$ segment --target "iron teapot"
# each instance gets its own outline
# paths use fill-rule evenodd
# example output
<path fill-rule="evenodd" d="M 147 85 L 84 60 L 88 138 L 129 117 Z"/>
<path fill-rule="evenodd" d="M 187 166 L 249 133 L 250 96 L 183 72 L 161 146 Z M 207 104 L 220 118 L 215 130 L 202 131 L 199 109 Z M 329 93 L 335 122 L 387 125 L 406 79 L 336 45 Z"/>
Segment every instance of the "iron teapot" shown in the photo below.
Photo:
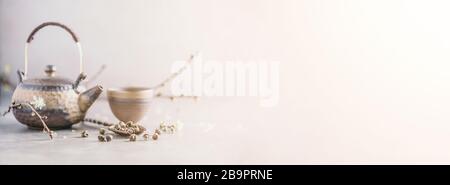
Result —
<path fill-rule="evenodd" d="M 98 85 L 88 90 L 81 92 L 80 82 L 87 77 L 83 72 L 82 50 L 78 39 L 74 32 L 66 26 L 60 23 L 54 22 L 47 22 L 40 25 L 33 30 L 26 41 L 25 48 L 25 67 L 24 72 L 18 71 L 19 82 L 13 94 L 12 99 L 13 104 L 17 104 L 35 102 L 40 102 L 40 105 L 35 106 L 35 110 L 41 115 L 46 117 L 45 122 L 49 128 L 56 129 L 68 128 L 75 124 L 84 120 L 87 111 L 103 91 L 102 87 Z M 58 26 L 69 32 L 73 39 L 77 45 L 80 57 L 80 74 L 75 81 L 70 80 L 56 75 L 56 67 L 52 65 L 48 65 L 45 70 L 45 76 L 40 78 L 27 78 L 28 66 L 28 47 L 36 32 L 47 26 Z M 33 115 L 31 107 L 21 106 L 21 108 L 13 109 L 13 113 L 16 119 L 21 123 L 26 125 L 31 128 L 43 128 L 42 123 L 38 117 Z"/>

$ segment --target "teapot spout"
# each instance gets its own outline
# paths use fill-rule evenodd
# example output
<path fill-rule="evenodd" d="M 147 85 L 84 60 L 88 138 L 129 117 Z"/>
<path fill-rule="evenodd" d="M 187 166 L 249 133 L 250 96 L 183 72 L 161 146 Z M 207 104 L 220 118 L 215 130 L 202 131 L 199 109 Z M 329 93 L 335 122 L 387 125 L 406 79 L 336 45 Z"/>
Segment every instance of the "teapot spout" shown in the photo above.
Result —
<path fill-rule="evenodd" d="M 102 92 L 103 90 L 102 86 L 97 85 L 97 86 L 94 87 L 80 94 L 80 96 L 78 100 L 78 104 L 82 112 L 86 112 L 89 108 L 92 105 Z"/>

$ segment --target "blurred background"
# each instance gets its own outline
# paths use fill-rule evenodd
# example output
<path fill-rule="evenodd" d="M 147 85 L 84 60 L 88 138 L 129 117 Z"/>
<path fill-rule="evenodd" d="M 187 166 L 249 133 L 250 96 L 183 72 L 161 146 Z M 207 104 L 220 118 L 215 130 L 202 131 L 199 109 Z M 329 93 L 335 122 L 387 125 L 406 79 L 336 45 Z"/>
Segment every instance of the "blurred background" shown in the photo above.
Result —
<path fill-rule="evenodd" d="M 0 0 L 0 62 L 3 72 L 8 64 L 11 72 L 8 76 L 15 84 L 17 69 L 23 69 L 24 47 L 25 40 L 33 28 L 45 21 L 58 21 L 70 26 L 79 36 L 84 50 L 85 72 L 92 75 L 104 65 L 108 66 L 96 82 L 108 88 L 130 85 L 155 85 L 167 76 L 174 61 L 184 60 L 194 51 L 201 51 L 205 60 L 224 62 L 231 61 L 280 61 L 280 100 L 277 106 L 269 108 L 260 108 L 257 98 L 245 97 L 205 98 L 195 105 L 190 105 L 189 115 L 199 120 L 215 120 L 219 125 L 239 121 L 251 136 L 246 139 L 253 143 L 245 155 L 261 156 L 248 159 L 254 162 L 281 163 L 380 163 L 425 162 L 450 163 L 450 150 L 448 144 L 450 137 L 450 72 L 450 22 L 450 2 L 434 0 L 252 0 L 148 0 Z M 75 44 L 63 30 L 46 28 L 37 34 L 29 49 L 29 76 L 41 75 L 46 64 L 57 64 L 59 74 L 75 79 L 78 72 L 78 55 Z"/>

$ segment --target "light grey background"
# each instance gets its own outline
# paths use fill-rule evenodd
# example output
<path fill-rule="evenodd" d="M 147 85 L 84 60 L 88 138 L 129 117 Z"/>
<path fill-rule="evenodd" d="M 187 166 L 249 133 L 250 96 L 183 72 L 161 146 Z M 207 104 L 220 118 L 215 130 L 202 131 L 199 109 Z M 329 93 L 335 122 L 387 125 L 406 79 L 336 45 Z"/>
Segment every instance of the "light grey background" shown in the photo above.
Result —
<path fill-rule="evenodd" d="M 228 141 L 239 145 L 241 139 L 246 141 L 230 163 L 237 163 L 249 160 L 253 163 L 427 163 L 449 163 L 450 113 L 450 62 L 450 22 L 450 2 L 434 0 L 383 0 L 379 1 L 359 0 L 231 0 L 224 1 L 212 0 L 81 0 L 77 1 L 67 0 L 0 0 L 0 64 L 12 64 L 14 70 L 23 67 L 23 45 L 30 31 L 43 21 L 60 21 L 72 27 L 79 36 L 84 47 L 87 73 L 91 74 L 103 64 L 107 64 L 108 68 L 98 81 L 106 87 L 152 84 L 161 81 L 169 72 L 173 61 L 185 59 L 193 51 L 202 51 L 204 59 L 224 62 L 232 60 L 253 61 L 280 61 L 280 102 L 276 107 L 262 108 L 258 106 L 257 99 L 241 97 L 223 98 L 204 98 L 197 104 L 177 107 L 190 109 L 184 116 L 185 120 L 201 120 L 223 126 L 228 125 L 232 128 L 245 126 L 245 133 Z M 30 71 L 32 75 L 40 74 L 45 64 L 53 63 L 58 65 L 60 73 L 75 78 L 77 74 L 77 54 L 75 46 L 65 32 L 55 29 L 46 29 L 38 34 L 30 49 Z M 216 128 L 213 132 L 223 138 L 227 135 Z M 8 156 L 14 156 L 14 150 L 9 150 Z M 205 134 L 199 138 L 209 139 Z M 107 111 L 106 107 L 99 109 Z"/>
<path fill-rule="evenodd" d="M 0 12 L 1 20 L 1 62 L 13 64 L 14 69 L 23 68 L 23 45 L 28 35 L 34 27 L 45 21 L 55 21 L 63 23 L 72 28 L 79 36 L 84 49 L 86 71 L 93 73 L 104 63 L 109 67 L 101 81 L 106 85 L 122 86 L 135 84 L 139 85 L 146 84 L 153 85 L 163 79 L 170 72 L 170 68 L 173 62 L 179 60 L 185 60 L 194 52 L 201 51 L 205 60 L 225 61 L 232 60 L 252 61 L 257 60 L 277 60 L 286 59 L 287 50 L 294 50 L 294 47 L 285 48 L 286 43 L 292 42 L 290 34 L 294 35 L 295 30 L 291 30 L 293 24 L 297 24 L 293 17 L 284 18 L 297 11 L 290 5 L 295 2 L 251 1 L 190 1 L 158 0 L 154 1 L 134 0 L 130 1 L 120 0 L 97 0 L 91 1 L 85 0 L 77 1 L 67 0 L 63 1 L 51 0 L 36 1 L 22 0 L 17 1 L 7 0 L 2 0 Z M 43 66 L 50 63 L 57 65 L 62 72 L 75 78 L 77 74 L 77 62 L 77 49 L 66 32 L 56 28 L 47 28 L 37 34 L 30 48 L 30 74 L 41 74 Z M 290 52 L 291 56 L 297 54 Z"/>

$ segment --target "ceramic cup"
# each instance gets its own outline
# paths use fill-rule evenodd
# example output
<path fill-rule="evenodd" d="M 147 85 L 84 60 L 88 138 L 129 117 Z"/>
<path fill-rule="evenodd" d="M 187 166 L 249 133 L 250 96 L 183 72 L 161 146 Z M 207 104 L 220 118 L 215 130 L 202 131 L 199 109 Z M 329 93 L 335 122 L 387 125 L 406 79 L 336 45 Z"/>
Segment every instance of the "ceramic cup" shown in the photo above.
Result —
<path fill-rule="evenodd" d="M 144 117 L 148 110 L 150 102 L 153 97 L 153 90 L 149 88 L 145 87 L 126 87 L 122 88 L 111 88 L 107 90 L 107 96 L 110 107 L 113 113 L 120 121 L 125 122 L 131 121 L 136 122 L 140 121 Z"/>

